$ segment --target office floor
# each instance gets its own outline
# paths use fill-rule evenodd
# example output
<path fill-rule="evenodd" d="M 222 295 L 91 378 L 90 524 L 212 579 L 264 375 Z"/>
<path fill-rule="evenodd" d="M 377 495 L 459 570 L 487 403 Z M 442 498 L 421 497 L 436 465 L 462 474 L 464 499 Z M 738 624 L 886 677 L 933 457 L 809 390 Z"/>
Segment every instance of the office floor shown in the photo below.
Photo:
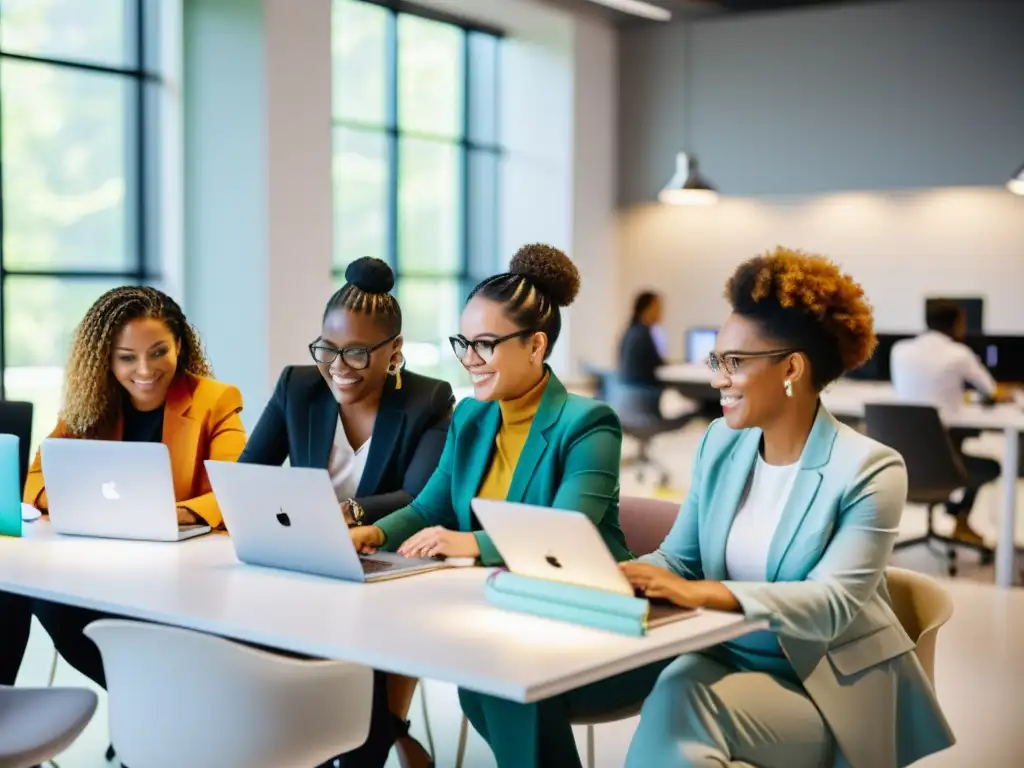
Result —
<path fill-rule="evenodd" d="M 959 742 L 950 750 L 916 764 L 924 768 L 1014 768 L 1024 753 L 1024 730 L 1020 726 L 1020 698 L 1024 683 L 1024 658 L 1018 638 L 1024 637 L 1024 588 L 1001 592 L 992 587 L 992 570 L 965 556 L 960 577 L 944 583 L 954 597 L 956 612 L 939 637 L 936 675 L 938 695 Z M 453 767 L 461 714 L 455 689 L 447 684 L 430 682 L 425 687 L 439 768 Z M 105 700 L 87 730 L 57 762 L 63 768 L 104 768 L 107 731 Z M 655 456 L 675 472 L 673 484 L 681 494 L 685 491 L 690 463 L 703 426 L 695 423 L 676 435 L 663 438 L 655 446 Z M 636 721 L 629 720 L 596 729 L 597 764 L 605 768 L 621 767 Z M 35 624 L 19 685 L 45 685 L 53 650 L 45 631 Z M 998 488 L 986 488 L 980 493 L 973 520 L 982 533 L 992 540 L 999 500 Z M 897 553 L 893 563 L 942 577 L 942 563 L 922 549 Z M 495 764 L 486 745 L 471 731 L 465 765 L 469 768 L 486 768 Z M 908 507 L 901 528 L 904 535 L 913 536 L 924 529 L 923 511 Z M 968 443 L 967 450 L 999 458 L 1000 440 L 997 436 Z M 88 683 L 64 663 L 58 665 L 57 684 L 74 685 Z M 426 742 L 419 699 L 412 706 L 413 733 Z M 623 477 L 624 494 L 642 494 L 650 491 L 630 476 Z M 1019 515 L 1018 540 L 1024 544 L 1024 511 Z M 1024 509 L 1024 486 L 1020 487 L 1018 509 Z M 584 749 L 584 730 L 578 729 L 577 741 Z M 387 768 L 397 768 L 399 762 L 393 756 Z"/>

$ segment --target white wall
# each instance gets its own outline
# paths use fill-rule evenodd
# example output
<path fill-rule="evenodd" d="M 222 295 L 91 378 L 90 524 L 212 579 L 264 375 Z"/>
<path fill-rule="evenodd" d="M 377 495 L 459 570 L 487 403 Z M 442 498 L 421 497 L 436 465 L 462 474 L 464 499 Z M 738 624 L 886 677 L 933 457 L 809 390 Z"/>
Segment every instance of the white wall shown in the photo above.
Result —
<path fill-rule="evenodd" d="M 573 366 L 571 375 L 578 375 L 580 362 L 607 367 L 615 364 L 618 337 L 623 329 L 626 315 L 616 314 L 620 294 L 618 256 L 615 245 L 615 222 L 617 187 L 618 65 L 618 37 L 615 30 L 597 21 L 581 20 L 577 23 L 574 49 L 575 61 L 573 173 L 573 256 L 582 274 L 581 293 L 569 315 L 568 342 Z"/>
<path fill-rule="evenodd" d="M 923 299 L 930 294 L 984 296 L 986 330 L 995 333 L 1024 333 L 1024 312 L 1021 308 L 1021 291 L 1024 284 L 1024 200 L 1000 188 L 951 188 L 908 193 L 856 193 L 804 198 L 723 198 L 718 206 L 696 210 L 653 205 L 637 207 L 621 214 L 619 224 L 622 287 L 619 313 L 623 314 L 634 291 L 653 286 L 667 296 L 667 324 L 672 330 L 673 353 L 680 354 L 685 327 L 719 324 L 727 310 L 722 288 L 731 271 L 743 260 L 780 244 L 814 251 L 835 259 L 862 284 L 875 309 L 877 328 L 884 331 L 915 331 L 923 328 Z"/>

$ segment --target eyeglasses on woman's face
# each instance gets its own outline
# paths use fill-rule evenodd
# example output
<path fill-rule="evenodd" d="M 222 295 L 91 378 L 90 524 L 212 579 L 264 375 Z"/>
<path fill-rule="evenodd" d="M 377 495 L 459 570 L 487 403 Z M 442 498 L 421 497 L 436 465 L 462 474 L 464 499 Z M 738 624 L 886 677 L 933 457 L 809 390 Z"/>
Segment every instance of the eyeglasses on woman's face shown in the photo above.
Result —
<path fill-rule="evenodd" d="M 492 362 L 496 347 L 505 342 L 513 339 L 530 337 L 534 330 L 522 330 L 499 337 L 470 340 L 460 334 L 454 335 L 449 338 L 452 349 L 456 357 L 460 362 L 464 362 L 470 349 L 486 364 Z"/>
<path fill-rule="evenodd" d="M 793 349 L 772 350 L 751 352 L 731 351 L 718 354 L 714 352 L 709 353 L 706 363 L 712 372 L 716 373 L 723 371 L 730 376 L 738 374 L 741 369 L 743 361 L 748 359 L 781 358 L 798 351 Z"/>
<path fill-rule="evenodd" d="M 337 348 L 329 344 L 322 339 L 318 339 L 309 345 L 310 352 L 314 360 L 319 364 L 331 365 L 340 356 L 344 365 L 353 370 L 364 370 L 369 366 L 373 352 L 394 341 L 399 335 L 395 334 L 386 339 L 371 346 Z"/>

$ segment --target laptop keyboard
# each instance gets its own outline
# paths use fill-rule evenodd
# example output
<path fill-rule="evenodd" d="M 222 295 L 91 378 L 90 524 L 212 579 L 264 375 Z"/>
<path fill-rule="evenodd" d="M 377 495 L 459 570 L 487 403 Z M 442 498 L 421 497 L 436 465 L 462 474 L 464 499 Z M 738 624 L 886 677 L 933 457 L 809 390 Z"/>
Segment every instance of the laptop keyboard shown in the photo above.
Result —
<path fill-rule="evenodd" d="M 360 559 L 364 573 L 369 574 L 385 571 L 391 569 L 394 565 L 392 562 L 373 559 L 364 557 Z"/>

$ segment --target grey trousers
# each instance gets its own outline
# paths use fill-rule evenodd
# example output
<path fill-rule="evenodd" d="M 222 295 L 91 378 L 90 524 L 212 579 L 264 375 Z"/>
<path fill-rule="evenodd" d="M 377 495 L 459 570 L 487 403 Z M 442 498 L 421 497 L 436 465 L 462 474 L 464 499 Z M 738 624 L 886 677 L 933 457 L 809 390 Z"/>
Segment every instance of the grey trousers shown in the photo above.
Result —
<path fill-rule="evenodd" d="M 700 654 L 688 654 L 677 659 L 663 671 L 643 706 L 641 719 L 630 746 L 626 762 L 627 768 L 648 768 L 656 766 L 687 768 L 825 768 L 834 764 L 835 741 L 816 707 L 802 689 L 769 674 L 737 671 Z"/>

